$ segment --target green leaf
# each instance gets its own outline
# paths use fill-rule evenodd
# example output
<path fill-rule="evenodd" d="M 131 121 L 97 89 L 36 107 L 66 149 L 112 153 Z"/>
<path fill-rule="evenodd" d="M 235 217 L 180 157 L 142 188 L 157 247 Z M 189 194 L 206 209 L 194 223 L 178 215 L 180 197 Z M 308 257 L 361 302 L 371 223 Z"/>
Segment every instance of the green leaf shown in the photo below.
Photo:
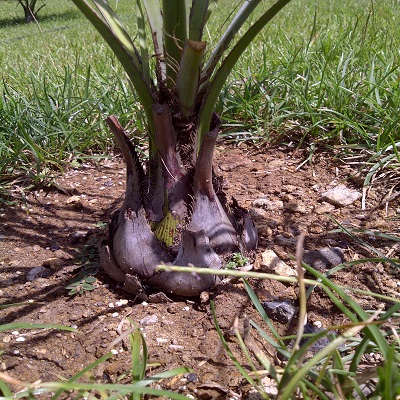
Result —
<path fill-rule="evenodd" d="M 171 7 L 171 0 L 163 0 L 162 4 L 164 27 L 164 37 L 165 55 L 167 59 L 167 85 L 172 88 L 176 83 L 176 79 L 181 57 L 181 50 L 187 38 L 187 25 L 186 4 L 186 0 L 174 0 Z"/>
<path fill-rule="evenodd" d="M 182 113 L 186 116 L 190 116 L 193 112 L 195 108 L 198 93 L 198 89 L 200 74 L 200 70 L 204 54 L 206 47 L 206 43 L 197 41 L 187 40 L 185 43 L 181 62 L 177 78 L 177 91 Z"/>
<path fill-rule="evenodd" d="M 138 12 L 137 20 L 138 28 L 139 43 L 140 47 L 141 61 L 142 72 L 144 79 L 149 87 L 151 86 L 151 81 L 149 61 L 149 55 L 147 43 L 146 27 L 145 18 L 141 2 L 141 0 L 136 1 Z"/>
<path fill-rule="evenodd" d="M 209 10 L 210 0 L 193 0 L 190 14 L 189 23 L 189 39 L 195 41 L 201 41 L 203 36 L 203 30 L 209 15 Z"/>
<path fill-rule="evenodd" d="M 156 60 L 156 71 L 158 79 L 162 82 L 166 82 L 166 66 L 164 56 L 163 29 L 163 20 L 160 8 L 159 0 L 142 0 L 145 9 L 152 34 L 154 48 Z"/>
<path fill-rule="evenodd" d="M 268 9 L 241 37 L 239 40 L 222 62 L 222 64 L 215 74 L 211 82 L 203 99 L 199 118 L 200 122 L 199 131 L 199 142 L 201 143 L 205 134 L 209 131 L 212 113 L 213 113 L 216 102 L 225 82 L 233 68 L 236 64 L 239 58 L 251 43 L 256 36 L 278 13 L 287 4 L 292 0 L 278 0 L 275 4 Z M 206 74 L 208 74 L 206 67 Z"/>
<path fill-rule="evenodd" d="M 219 40 L 217 45 L 213 51 L 206 65 L 202 74 L 202 80 L 204 79 L 209 80 L 215 67 L 218 63 L 224 53 L 229 47 L 229 46 L 239 30 L 242 26 L 248 19 L 251 14 L 260 2 L 262 0 L 247 0 L 241 7 L 228 27 Z"/>
<path fill-rule="evenodd" d="M 150 135 L 154 135 L 154 129 L 152 117 L 151 106 L 155 101 L 154 95 L 144 79 L 142 72 L 141 64 L 137 51 L 125 30 L 120 22 L 109 6 L 102 0 L 72 0 L 102 36 L 121 63 L 138 95 L 141 102 L 144 108 L 149 126 Z M 96 12 L 90 4 L 95 4 L 100 11 L 100 14 Z"/>

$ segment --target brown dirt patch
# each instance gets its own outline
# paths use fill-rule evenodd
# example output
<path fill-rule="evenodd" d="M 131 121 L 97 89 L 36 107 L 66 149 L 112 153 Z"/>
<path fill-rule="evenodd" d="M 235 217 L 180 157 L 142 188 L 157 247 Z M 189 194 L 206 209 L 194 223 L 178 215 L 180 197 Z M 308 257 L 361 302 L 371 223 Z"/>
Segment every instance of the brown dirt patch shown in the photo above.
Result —
<path fill-rule="evenodd" d="M 191 367 L 196 375 L 161 382 L 162 386 L 201 399 L 247 398 L 247 387 L 225 352 L 217 336 L 207 301 L 178 299 L 172 304 L 136 304 L 112 281 L 99 268 L 95 252 L 95 242 L 104 233 L 98 223 L 106 222 L 121 200 L 124 192 L 125 170 L 119 158 L 96 165 L 84 165 L 78 169 L 70 169 L 58 180 L 58 184 L 71 193 L 40 191 L 27 195 L 22 203 L 1 206 L 0 221 L 0 296 L 1 304 L 24 302 L 28 304 L 0 311 L 1 323 L 21 322 L 62 324 L 77 326 L 78 333 L 34 329 L 0 333 L 0 349 L 4 352 L 0 360 L 0 369 L 14 378 L 29 382 L 56 380 L 60 377 L 68 378 L 105 353 L 109 345 L 130 323 L 121 321 L 127 316 L 141 326 L 146 336 L 150 360 L 159 364 L 152 373 L 184 365 Z M 337 226 L 321 210 L 320 194 L 330 187 L 343 182 L 349 187 L 361 190 L 356 181 L 348 178 L 355 173 L 348 166 L 334 163 L 326 154 L 316 155 L 312 163 L 297 169 L 306 154 L 300 151 L 294 153 L 275 148 L 242 148 L 219 148 L 216 157 L 216 172 L 224 178 L 225 190 L 247 208 L 251 208 L 254 200 L 264 197 L 271 201 L 283 202 L 276 209 L 268 210 L 253 209 L 260 235 L 259 247 L 254 257 L 257 261 L 264 249 L 273 249 L 283 261 L 293 265 L 290 255 L 294 254 L 295 248 L 281 239 L 296 238 L 302 230 L 307 232 L 306 249 L 338 246 L 342 248 L 347 261 L 375 255 L 342 234 L 328 233 Z M 399 296 L 399 272 L 387 265 L 365 263 L 338 272 L 333 278 L 337 283 L 393 296 Z M 352 205 L 332 210 L 328 213 L 346 227 L 376 230 L 399 236 L 399 203 L 391 202 L 387 210 L 362 211 L 359 200 Z M 241 319 L 246 315 L 258 320 L 240 281 L 233 281 L 217 286 L 209 295 L 215 302 L 220 325 L 228 334 L 236 315 Z M 343 322 L 343 317 L 320 291 L 315 291 L 309 301 L 308 316 L 310 322 L 320 321 L 326 326 Z M 114 381 L 130 369 L 129 350 L 120 344 L 116 356 L 106 363 L 100 379 L 105 382 Z M 96 270 L 96 289 L 77 296 L 69 296 L 65 286 L 82 271 L 82 262 Z M 298 291 L 295 286 L 272 281 L 252 282 L 258 294 L 296 300 Z M 391 257 L 400 257 L 393 241 L 371 237 L 365 239 L 385 254 L 392 250 Z M 368 195 L 369 209 L 377 205 L 384 193 L 377 187 Z M 364 308 L 377 307 L 377 301 L 370 297 L 354 296 Z M 35 267 L 44 267 L 39 278 L 29 281 L 26 275 Z M 281 334 L 293 333 L 294 327 L 276 323 Z M 233 338 L 230 343 L 241 361 L 246 365 Z"/>

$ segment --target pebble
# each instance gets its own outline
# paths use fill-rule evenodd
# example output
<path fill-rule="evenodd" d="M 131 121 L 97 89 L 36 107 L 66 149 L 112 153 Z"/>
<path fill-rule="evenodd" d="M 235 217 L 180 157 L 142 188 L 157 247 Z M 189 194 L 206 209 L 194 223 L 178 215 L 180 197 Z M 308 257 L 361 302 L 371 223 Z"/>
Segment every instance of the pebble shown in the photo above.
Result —
<path fill-rule="evenodd" d="M 325 336 L 323 336 L 323 337 L 316 341 L 313 345 L 308 348 L 308 351 L 312 353 L 312 354 L 316 354 L 317 353 L 326 347 L 330 342 L 329 338 Z M 306 324 L 305 326 L 304 324 L 304 334 L 315 334 L 319 333 L 324 330 L 318 327 L 317 327 L 310 324 Z M 303 338 L 300 342 L 300 346 L 302 346 L 306 344 L 310 339 L 311 338 Z"/>
<path fill-rule="evenodd" d="M 17 337 L 16 340 L 18 342 L 23 342 L 27 339 L 24 337 Z"/>
<path fill-rule="evenodd" d="M 199 377 L 198 374 L 194 373 L 191 373 L 187 374 L 186 378 L 188 382 L 190 382 L 195 383 L 199 381 Z"/>
<path fill-rule="evenodd" d="M 276 253 L 272 250 L 265 250 L 262 255 L 261 267 L 265 267 L 269 271 L 281 276 L 297 276 L 297 271 L 293 268 L 289 266 L 278 257 Z"/>
<path fill-rule="evenodd" d="M 347 206 L 353 203 L 363 195 L 359 192 L 348 188 L 345 185 L 341 184 L 333 188 L 328 190 L 322 194 L 321 199 L 323 201 L 325 201 L 337 207 L 342 207 Z"/>
<path fill-rule="evenodd" d="M 5 336 L 4 336 L 2 340 L 3 340 L 4 343 L 9 343 L 11 340 L 11 336 L 7 336 L 9 335 Z"/>
<path fill-rule="evenodd" d="M 276 301 L 270 301 L 262 303 L 263 307 L 267 314 L 270 318 L 277 321 L 281 323 L 289 323 L 298 312 L 298 307 L 294 306 L 291 301 L 287 300 L 280 300 Z"/>
<path fill-rule="evenodd" d="M 115 303 L 115 306 L 120 307 L 120 306 L 128 304 L 128 300 L 124 299 L 120 300 Z"/>

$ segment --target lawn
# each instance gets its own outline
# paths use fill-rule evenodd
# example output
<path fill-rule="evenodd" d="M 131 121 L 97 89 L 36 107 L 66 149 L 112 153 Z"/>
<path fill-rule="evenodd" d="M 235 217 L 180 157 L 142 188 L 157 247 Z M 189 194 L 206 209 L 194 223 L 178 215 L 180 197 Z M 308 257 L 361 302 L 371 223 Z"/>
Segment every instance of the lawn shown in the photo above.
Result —
<path fill-rule="evenodd" d="M 247 51 L 221 94 L 218 110 L 225 121 L 225 134 L 240 140 L 256 139 L 273 140 L 289 143 L 312 143 L 320 147 L 336 145 L 363 148 L 375 154 L 399 141 L 400 135 L 398 130 L 400 97 L 398 68 L 400 59 L 399 2 L 387 1 L 378 4 L 365 0 L 356 0 L 351 2 L 298 0 L 290 4 Z M 141 113 L 122 70 L 97 33 L 82 17 L 72 3 L 66 0 L 49 1 L 39 14 L 39 23 L 23 24 L 22 9 L 11 0 L 2 1 L 0 12 L 1 115 L 0 173 L 4 179 L 18 174 L 29 175 L 37 184 L 54 170 L 61 170 L 66 160 L 80 160 L 106 152 L 114 146 L 103 123 L 104 116 L 116 113 L 124 124 L 134 120 L 132 127 L 140 134 L 145 128 Z M 209 41 L 212 45 L 219 26 L 227 23 L 222 17 L 222 10 L 232 5 L 226 0 L 220 1 L 208 25 Z M 134 10 L 129 0 L 111 1 L 127 24 L 135 24 Z M 399 163 L 396 156 L 392 162 Z"/>

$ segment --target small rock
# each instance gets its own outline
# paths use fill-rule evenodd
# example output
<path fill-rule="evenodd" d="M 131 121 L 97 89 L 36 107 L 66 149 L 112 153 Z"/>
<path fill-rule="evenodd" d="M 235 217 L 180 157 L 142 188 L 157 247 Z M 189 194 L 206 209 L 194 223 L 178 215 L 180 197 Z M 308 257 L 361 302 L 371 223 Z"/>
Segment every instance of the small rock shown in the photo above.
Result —
<path fill-rule="evenodd" d="M 289 323 L 292 319 L 298 312 L 298 307 L 294 306 L 289 300 L 279 300 L 277 301 L 273 301 L 263 302 L 262 304 L 268 316 L 272 319 L 282 323 Z"/>
<path fill-rule="evenodd" d="M 76 195 L 74 195 L 70 197 L 66 200 L 66 204 L 69 204 L 79 202 L 81 199 L 81 197 Z"/>
<path fill-rule="evenodd" d="M 275 398 L 275 397 L 278 393 L 278 391 L 277 384 L 275 380 L 267 376 L 266 376 L 261 379 L 261 383 L 265 392 L 271 397 Z"/>
<path fill-rule="evenodd" d="M 29 282 L 33 281 L 45 276 L 47 272 L 47 270 L 46 268 L 42 266 L 38 266 L 31 269 L 26 275 L 26 280 Z"/>
<path fill-rule="evenodd" d="M 199 381 L 199 377 L 198 374 L 194 373 L 191 373 L 187 374 L 186 378 L 188 382 L 190 382 L 195 383 Z"/>
<path fill-rule="evenodd" d="M 3 340 L 4 343 L 9 343 L 11 339 L 11 336 L 7 335 L 8 336 L 4 336 L 2 340 Z"/>
<path fill-rule="evenodd" d="M 346 260 L 342 251 L 339 247 L 330 248 L 328 247 L 318 249 L 309 251 L 304 251 L 303 262 L 320 271 L 324 271 L 330 268 L 343 263 Z"/>
<path fill-rule="evenodd" d="M 322 194 L 321 200 L 329 203 L 335 205 L 333 206 L 340 207 L 347 206 L 351 204 L 357 200 L 362 196 L 360 192 L 347 188 L 345 185 L 341 184 L 329 190 Z"/>
<path fill-rule="evenodd" d="M 281 276 L 297 276 L 297 271 L 293 268 L 289 266 L 281 260 L 273 250 L 265 250 L 262 254 L 262 258 L 261 267 L 265 267 L 269 271 Z"/>
<path fill-rule="evenodd" d="M 115 303 L 115 306 L 119 307 L 124 305 L 128 304 L 128 300 L 124 299 L 120 300 Z"/>
<path fill-rule="evenodd" d="M 58 245 L 56 244 L 52 244 L 49 246 L 49 250 L 53 252 L 54 252 L 61 249 L 62 248 Z"/>
<path fill-rule="evenodd" d="M 324 336 L 318 340 L 311 346 L 309 347 L 308 352 L 315 354 L 317 353 L 323 349 L 328 345 L 329 345 L 330 341 L 328 337 Z M 317 334 L 324 330 L 322 329 L 314 326 L 310 324 L 306 324 L 305 326 L 304 324 L 304 334 Z M 300 342 L 300 346 L 302 346 L 308 342 L 311 338 L 303 338 Z"/>

